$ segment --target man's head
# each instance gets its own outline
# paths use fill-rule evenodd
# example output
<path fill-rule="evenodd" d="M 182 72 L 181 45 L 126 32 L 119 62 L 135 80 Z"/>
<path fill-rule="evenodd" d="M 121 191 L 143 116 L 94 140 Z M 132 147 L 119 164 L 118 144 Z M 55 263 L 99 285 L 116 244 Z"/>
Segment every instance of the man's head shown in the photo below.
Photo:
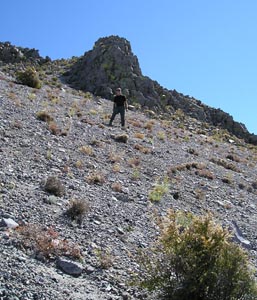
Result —
<path fill-rule="evenodd" d="M 117 88 L 116 90 L 116 94 L 119 94 L 117 95 L 121 94 L 121 88 Z"/>

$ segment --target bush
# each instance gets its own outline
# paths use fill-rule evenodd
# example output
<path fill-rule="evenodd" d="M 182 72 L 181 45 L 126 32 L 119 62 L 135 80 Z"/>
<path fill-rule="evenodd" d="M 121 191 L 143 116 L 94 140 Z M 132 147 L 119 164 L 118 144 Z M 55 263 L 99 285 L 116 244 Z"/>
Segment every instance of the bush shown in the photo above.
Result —
<path fill-rule="evenodd" d="M 63 196 L 65 193 L 65 188 L 64 186 L 58 178 L 54 176 L 49 176 L 51 177 L 48 177 L 45 183 L 44 187 L 45 191 L 56 196 Z"/>
<path fill-rule="evenodd" d="M 254 278 L 250 271 L 246 254 L 239 246 L 231 242 L 228 231 L 219 226 L 215 225 L 210 216 L 198 217 L 184 213 L 176 213 L 172 211 L 168 215 L 166 221 L 162 223 L 161 230 L 161 236 L 155 247 L 149 251 L 145 250 L 141 258 L 141 263 L 144 270 L 141 275 L 141 286 L 153 290 L 161 291 L 160 299 L 185 300 L 251 300 L 257 299 L 257 290 Z"/>
<path fill-rule="evenodd" d="M 32 67 L 28 68 L 24 71 L 20 71 L 16 73 L 16 77 L 18 81 L 19 82 L 24 85 L 26 85 L 33 88 L 37 88 L 37 89 L 41 88 L 41 83 L 38 77 L 37 73 L 34 68 L 30 68 Z"/>
<path fill-rule="evenodd" d="M 43 226 L 35 224 L 26 224 L 28 225 L 19 226 L 15 231 L 16 236 L 18 239 L 17 245 L 24 250 L 34 253 L 36 258 L 41 259 L 43 258 L 48 259 L 54 259 L 60 256 L 65 256 L 80 259 L 81 257 L 81 252 L 79 246 L 71 242 L 64 238 L 60 238 L 58 233 L 52 228 L 44 228 Z"/>
<path fill-rule="evenodd" d="M 89 205 L 87 201 L 85 200 L 74 200 L 74 199 L 70 201 L 70 203 L 69 207 L 66 212 L 66 215 L 71 218 L 71 219 L 76 221 L 79 223 L 81 223 L 83 218 L 85 215 L 89 210 Z"/>

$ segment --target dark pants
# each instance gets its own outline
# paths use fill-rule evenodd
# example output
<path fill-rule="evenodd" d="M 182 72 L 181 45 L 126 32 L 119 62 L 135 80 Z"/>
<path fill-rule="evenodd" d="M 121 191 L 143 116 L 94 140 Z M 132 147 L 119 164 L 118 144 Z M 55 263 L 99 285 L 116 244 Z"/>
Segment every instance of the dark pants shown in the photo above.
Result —
<path fill-rule="evenodd" d="M 123 106 L 116 106 L 118 107 L 114 107 L 113 110 L 113 111 L 109 124 L 112 125 L 113 119 L 114 121 L 116 115 L 119 114 L 120 114 L 121 118 L 121 125 L 124 126 L 125 126 L 125 107 Z"/>

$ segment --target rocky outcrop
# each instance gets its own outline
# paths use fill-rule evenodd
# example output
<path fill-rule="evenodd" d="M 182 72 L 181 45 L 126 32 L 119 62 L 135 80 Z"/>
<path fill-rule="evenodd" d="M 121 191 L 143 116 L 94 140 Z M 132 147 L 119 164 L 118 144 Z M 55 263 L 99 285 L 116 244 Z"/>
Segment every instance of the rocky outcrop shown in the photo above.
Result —
<path fill-rule="evenodd" d="M 145 106 L 159 106 L 159 95 L 155 90 L 153 81 L 149 78 L 142 75 L 138 60 L 136 56 L 132 52 L 130 43 L 126 39 L 115 36 L 110 36 L 112 37 L 101 38 L 96 42 L 92 50 L 85 53 L 74 65 L 68 75 L 68 81 L 73 86 L 80 89 L 91 92 L 104 98 L 111 99 L 113 95 L 113 90 L 118 86 L 122 88 L 124 94 L 128 96 L 132 101 L 136 101 Z"/>
<path fill-rule="evenodd" d="M 0 43 L 0 61 L 4 62 L 5 63 L 10 63 L 10 64 L 22 62 L 31 62 L 39 64 L 41 64 L 50 60 L 50 58 L 48 57 L 44 58 L 39 55 L 39 51 L 35 49 L 24 48 L 20 47 L 13 46 L 10 42 L 3 42 L 5 43 Z"/>
<path fill-rule="evenodd" d="M 195 98 L 183 95 L 175 90 L 168 90 L 163 87 L 157 82 L 150 79 L 142 74 L 137 57 L 132 52 L 130 43 L 125 38 L 121 38 L 117 36 L 109 36 L 111 37 L 100 38 L 95 44 L 92 50 L 88 51 L 81 57 L 77 61 L 66 75 L 67 80 L 73 87 L 90 92 L 108 99 L 112 98 L 114 89 L 118 86 L 122 88 L 123 92 L 129 99 L 132 103 L 137 102 L 143 107 L 147 107 L 159 111 L 167 111 L 168 106 L 171 113 L 180 108 L 186 114 L 203 122 L 206 122 L 216 126 L 220 126 L 236 136 L 245 140 L 250 143 L 257 144 L 257 136 L 249 133 L 244 125 L 233 120 L 233 117 L 219 109 L 215 109 L 205 105 Z"/>

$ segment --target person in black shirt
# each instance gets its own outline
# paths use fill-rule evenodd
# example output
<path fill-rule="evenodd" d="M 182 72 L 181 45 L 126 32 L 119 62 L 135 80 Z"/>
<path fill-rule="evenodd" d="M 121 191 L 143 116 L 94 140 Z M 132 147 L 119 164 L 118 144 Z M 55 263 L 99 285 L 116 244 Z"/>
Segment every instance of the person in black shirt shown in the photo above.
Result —
<path fill-rule="evenodd" d="M 128 105 L 126 97 L 121 93 L 121 88 L 117 88 L 116 90 L 116 94 L 113 101 L 114 102 L 113 111 L 112 115 L 110 119 L 109 126 L 112 126 L 112 123 L 116 115 L 119 114 L 121 115 L 121 126 L 124 127 L 125 127 L 125 110 L 129 109 L 128 108 Z"/>

